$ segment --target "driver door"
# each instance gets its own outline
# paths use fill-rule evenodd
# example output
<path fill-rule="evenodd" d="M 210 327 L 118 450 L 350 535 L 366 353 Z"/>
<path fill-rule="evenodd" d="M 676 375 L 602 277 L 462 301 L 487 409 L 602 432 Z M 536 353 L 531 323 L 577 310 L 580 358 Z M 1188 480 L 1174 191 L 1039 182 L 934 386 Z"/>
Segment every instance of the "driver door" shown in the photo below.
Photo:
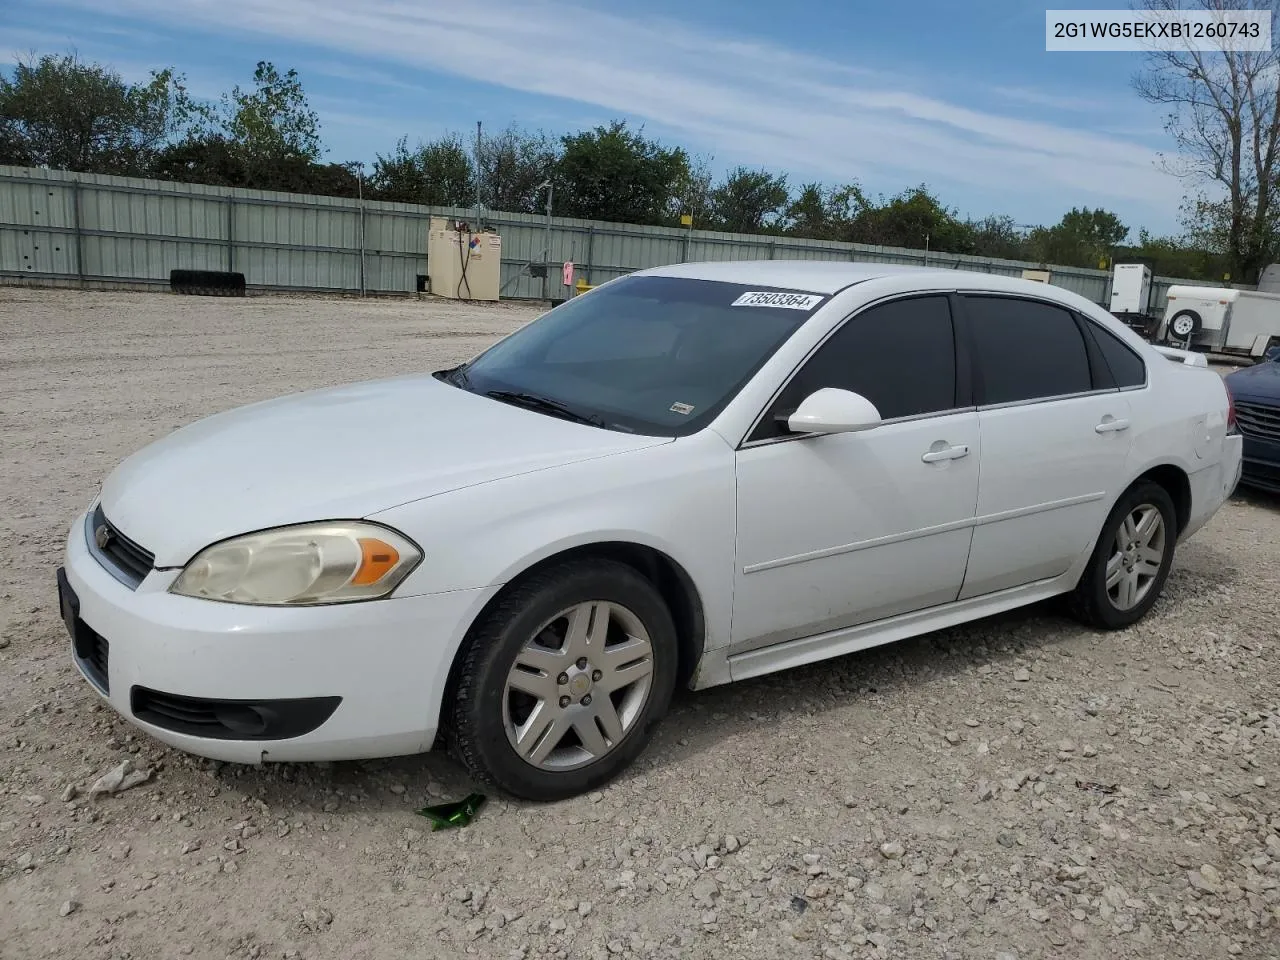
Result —
<path fill-rule="evenodd" d="M 957 344 L 947 295 L 905 297 L 875 305 L 851 317 L 813 353 L 785 387 L 737 453 L 737 552 L 730 656 L 955 601 L 963 583 L 976 512 L 980 450 L 979 418 L 971 405 L 967 360 Z M 825 435 L 792 434 L 784 420 L 809 395 L 823 386 L 859 392 L 877 406 L 883 422 L 866 431 Z M 810 647 L 813 660 L 823 657 L 821 639 Z"/>

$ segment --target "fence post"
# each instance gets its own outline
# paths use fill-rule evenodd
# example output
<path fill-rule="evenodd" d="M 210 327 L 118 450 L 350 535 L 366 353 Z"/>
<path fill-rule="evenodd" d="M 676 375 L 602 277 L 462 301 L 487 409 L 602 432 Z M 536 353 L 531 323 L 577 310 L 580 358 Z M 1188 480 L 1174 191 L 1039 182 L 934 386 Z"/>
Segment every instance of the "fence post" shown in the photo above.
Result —
<path fill-rule="evenodd" d="M 769 246 L 769 259 L 771 260 L 775 259 L 776 241 L 770 241 Z"/>
<path fill-rule="evenodd" d="M 592 264 L 594 247 L 595 229 L 593 225 L 588 228 L 588 241 L 586 257 L 584 268 L 586 276 L 586 281 L 589 286 L 592 282 Z"/>
<path fill-rule="evenodd" d="M 227 241 L 226 262 L 226 269 L 229 273 L 234 271 L 234 247 L 233 242 L 234 220 L 234 197 L 228 194 L 227 201 L 226 232 Z"/>
<path fill-rule="evenodd" d="M 74 241 L 77 274 L 80 287 L 85 288 L 85 274 L 83 256 L 83 245 L 81 203 L 81 188 L 80 183 L 78 179 L 72 181 Z"/>

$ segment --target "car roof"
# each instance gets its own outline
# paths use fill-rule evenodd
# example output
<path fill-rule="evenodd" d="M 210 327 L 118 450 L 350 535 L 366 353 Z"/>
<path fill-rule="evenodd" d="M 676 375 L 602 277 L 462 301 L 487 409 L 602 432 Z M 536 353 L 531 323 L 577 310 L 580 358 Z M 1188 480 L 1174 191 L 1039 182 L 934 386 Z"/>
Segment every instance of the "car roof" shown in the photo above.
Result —
<path fill-rule="evenodd" d="M 831 295 L 854 284 L 875 279 L 893 277 L 904 279 L 914 276 L 934 283 L 943 274 L 961 287 L 1029 293 L 1060 300 L 1059 289 L 1046 284 L 998 274 L 897 264 L 808 260 L 745 260 L 736 261 L 695 262 L 667 265 L 636 271 L 633 276 L 662 276 L 756 285 Z"/>

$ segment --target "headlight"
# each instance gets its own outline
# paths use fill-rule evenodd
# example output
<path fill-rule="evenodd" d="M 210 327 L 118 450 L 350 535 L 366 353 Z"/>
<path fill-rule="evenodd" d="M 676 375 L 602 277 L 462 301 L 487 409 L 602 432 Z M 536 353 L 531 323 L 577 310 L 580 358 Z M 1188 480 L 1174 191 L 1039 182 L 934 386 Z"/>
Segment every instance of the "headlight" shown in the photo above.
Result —
<path fill-rule="evenodd" d="M 170 592 L 192 597 L 255 605 L 312 605 L 368 600 L 388 595 L 421 560 L 421 551 L 403 536 L 381 525 L 359 522 L 331 522 L 284 527 L 234 538 L 208 547 L 190 561 L 170 588 Z"/>

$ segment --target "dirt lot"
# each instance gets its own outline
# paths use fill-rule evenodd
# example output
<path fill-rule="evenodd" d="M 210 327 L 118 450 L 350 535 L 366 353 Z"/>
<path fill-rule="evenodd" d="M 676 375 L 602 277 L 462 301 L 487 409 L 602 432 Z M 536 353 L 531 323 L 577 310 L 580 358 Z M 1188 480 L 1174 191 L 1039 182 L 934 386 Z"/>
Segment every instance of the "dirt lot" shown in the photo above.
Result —
<path fill-rule="evenodd" d="M 548 807 L 491 800 L 471 828 L 432 835 L 415 808 L 468 790 L 459 768 L 442 755 L 353 764 L 248 768 L 207 763 L 162 747 L 115 718 L 71 667 L 53 576 L 69 522 L 120 458 L 177 426 L 229 406 L 324 384 L 428 370 L 461 359 L 533 315 L 528 308 L 275 297 L 233 300 L 0 289 L 0 957 L 138 958 L 733 957 L 1280 957 L 1280 500 L 1239 496 L 1181 551 L 1163 600 L 1138 628 L 1112 635 L 1091 634 L 1044 607 L 761 680 L 684 696 L 633 773 L 600 794 Z M 148 782 L 115 796 L 88 798 L 89 785 L 124 758 L 154 772 Z"/>

